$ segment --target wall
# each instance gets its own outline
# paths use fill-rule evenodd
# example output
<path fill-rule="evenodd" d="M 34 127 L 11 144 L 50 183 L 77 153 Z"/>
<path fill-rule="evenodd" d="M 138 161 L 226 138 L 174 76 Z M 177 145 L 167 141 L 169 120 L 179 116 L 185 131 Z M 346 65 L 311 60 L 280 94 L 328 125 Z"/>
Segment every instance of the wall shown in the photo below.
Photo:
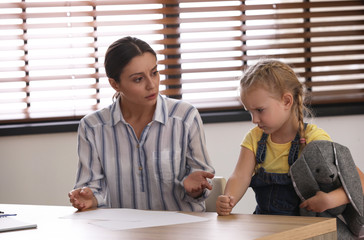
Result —
<path fill-rule="evenodd" d="M 53 205 L 69 205 L 67 193 L 73 187 L 77 166 L 77 133 L 58 133 L 54 134 L 26 135 L 20 136 L 0 137 L 0 150 L 1 154 L 0 167 L 0 203 L 40 204 Z M 245 134 L 253 125 L 249 122 L 233 122 L 230 123 L 205 124 L 205 129 L 208 149 L 216 171 L 216 175 L 228 178 L 234 169 L 240 149 L 239 145 Z M 356 163 L 364 171 L 364 163 L 361 150 L 364 146 L 364 115 L 353 115 L 354 116 L 316 118 L 312 121 L 328 132 L 333 140 L 349 147 Z M 255 206 L 255 198 L 250 188 L 247 193 L 235 208 L 233 212 L 246 213 L 251 213 Z"/>

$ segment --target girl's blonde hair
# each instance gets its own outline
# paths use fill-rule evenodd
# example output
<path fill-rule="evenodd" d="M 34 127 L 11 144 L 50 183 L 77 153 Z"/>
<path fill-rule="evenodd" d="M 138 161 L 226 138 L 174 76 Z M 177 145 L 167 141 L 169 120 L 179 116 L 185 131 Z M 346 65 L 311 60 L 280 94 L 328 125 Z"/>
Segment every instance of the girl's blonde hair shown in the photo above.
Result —
<path fill-rule="evenodd" d="M 259 87 L 263 88 L 279 99 L 283 96 L 283 94 L 288 92 L 292 94 L 293 98 L 292 113 L 295 113 L 299 122 L 299 127 L 298 131 L 300 135 L 301 139 L 305 139 L 304 117 L 307 115 L 311 115 L 311 111 L 306 107 L 304 102 L 305 90 L 303 84 L 299 81 L 297 76 L 290 66 L 278 60 L 272 59 L 262 59 L 255 64 L 249 67 L 245 72 L 240 81 L 240 91 L 242 95 L 247 89 Z M 300 141 L 304 146 L 305 142 Z"/>

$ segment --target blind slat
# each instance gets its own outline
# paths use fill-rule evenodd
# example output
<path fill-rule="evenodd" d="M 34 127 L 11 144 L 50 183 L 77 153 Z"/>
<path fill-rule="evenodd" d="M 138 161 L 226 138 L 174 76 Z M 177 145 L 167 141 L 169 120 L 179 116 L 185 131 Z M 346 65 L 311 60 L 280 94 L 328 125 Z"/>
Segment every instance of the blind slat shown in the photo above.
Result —
<path fill-rule="evenodd" d="M 320 104 L 364 101 L 364 1 L 316 1 L 284 0 L 274 3 L 250 0 L 242 1 L 214 0 L 170 0 L 70 1 L 49 1 L 45 2 L 1 1 L 0 7 L 0 123 L 64 119 L 78 119 L 87 113 L 109 105 L 114 91 L 109 85 L 103 65 L 105 51 L 111 43 L 122 36 L 133 35 L 146 41 L 156 50 L 161 78 L 161 93 L 171 96 L 177 96 L 196 105 L 200 111 L 214 111 L 241 108 L 238 93 L 239 79 L 244 69 L 262 57 L 272 57 L 281 59 L 292 66 L 311 93 L 311 103 Z"/>

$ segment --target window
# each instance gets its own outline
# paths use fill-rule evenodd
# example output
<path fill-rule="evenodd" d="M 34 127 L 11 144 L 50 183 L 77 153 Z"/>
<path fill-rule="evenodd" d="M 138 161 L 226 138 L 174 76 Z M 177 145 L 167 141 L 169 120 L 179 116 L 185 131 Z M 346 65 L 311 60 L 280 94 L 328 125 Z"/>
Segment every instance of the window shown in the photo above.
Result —
<path fill-rule="evenodd" d="M 109 105 L 114 92 L 108 83 L 103 66 L 104 54 L 108 46 L 118 38 L 129 35 L 138 37 L 148 42 L 157 51 L 161 76 L 161 93 L 168 96 L 187 100 L 198 107 L 201 112 L 235 109 L 241 108 L 237 89 L 242 70 L 262 57 L 278 58 L 292 65 L 311 92 L 312 104 L 353 103 L 364 102 L 364 1 L 286 0 L 267 1 L 195 0 L 117 0 L 62 1 L 24 0 L 5 0 L 0 2 L 0 123 L 20 123 L 56 120 L 77 120 L 87 113 Z"/>

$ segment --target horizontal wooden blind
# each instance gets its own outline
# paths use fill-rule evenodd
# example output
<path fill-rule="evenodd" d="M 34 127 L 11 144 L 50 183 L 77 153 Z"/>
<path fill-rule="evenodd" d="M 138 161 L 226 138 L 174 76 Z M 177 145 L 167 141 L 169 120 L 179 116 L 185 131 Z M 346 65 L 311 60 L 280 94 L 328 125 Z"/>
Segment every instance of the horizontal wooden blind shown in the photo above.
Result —
<path fill-rule="evenodd" d="M 104 55 L 108 46 L 118 38 L 129 35 L 138 37 L 148 42 L 157 51 L 161 76 L 161 93 L 173 97 L 182 98 L 196 105 L 201 111 L 220 110 L 240 108 L 237 89 L 242 70 L 262 57 L 274 57 L 290 63 L 311 92 L 313 104 L 352 102 L 364 102 L 364 1 L 343 1 L 287 0 L 275 1 L 181 0 L 161 0 L 75 1 L 5 0 L 0 2 L 0 123 L 42 121 L 61 119 L 77 119 L 90 112 L 110 104 L 113 91 L 109 85 L 103 67 Z"/>
<path fill-rule="evenodd" d="M 157 50 L 163 49 L 162 43 L 154 43 L 163 38 L 163 4 L 159 1 L 152 3 L 148 1 L 51 1 L 47 2 L 27 1 L 13 1 L 6 4 L 3 0 L 0 4 L 1 33 L 0 58 L 1 84 L 0 88 L 1 100 L 1 120 L 36 120 L 40 119 L 51 120 L 55 118 L 76 119 L 90 112 L 101 108 L 110 104 L 114 91 L 109 85 L 103 67 L 104 55 L 107 48 L 111 43 L 121 37 L 128 35 L 137 36 L 151 43 L 152 47 Z"/>
<path fill-rule="evenodd" d="M 177 51 L 183 56 L 178 60 L 182 63 L 181 72 L 181 78 L 182 86 L 191 85 L 191 88 L 181 89 L 176 90 L 196 105 L 203 109 L 215 110 L 240 107 L 239 103 L 236 99 L 237 76 L 241 76 L 241 70 L 263 57 L 271 57 L 280 59 L 293 66 L 295 71 L 300 75 L 300 80 L 306 84 L 310 94 L 312 104 L 320 104 L 350 102 L 364 102 L 364 1 L 320 1 L 316 0 L 298 1 L 188 1 L 180 0 L 180 26 L 178 30 L 180 34 L 179 42 L 181 46 Z M 201 92 L 206 93 L 203 99 Z M 197 7 L 200 3 L 204 7 Z"/>

